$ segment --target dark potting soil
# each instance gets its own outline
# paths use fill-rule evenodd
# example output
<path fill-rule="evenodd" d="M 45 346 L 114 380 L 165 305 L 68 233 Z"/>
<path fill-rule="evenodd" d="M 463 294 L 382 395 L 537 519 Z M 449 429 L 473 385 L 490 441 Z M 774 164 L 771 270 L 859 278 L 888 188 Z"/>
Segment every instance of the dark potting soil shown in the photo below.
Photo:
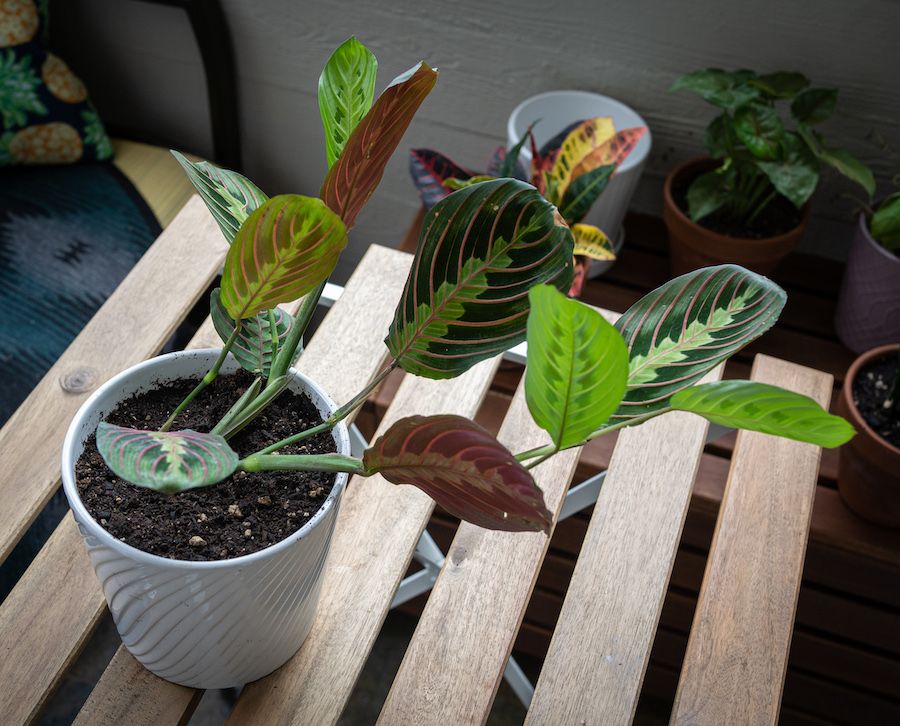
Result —
<path fill-rule="evenodd" d="M 765 239 L 788 233 L 800 224 L 802 217 L 801 212 L 785 197 L 778 195 L 759 213 L 750 226 L 743 225 L 730 218 L 722 208 L 695 223 L 716 233 L 737 238 L 758 239 Z M 687 190 L 693 178 L 680 180 L 672 185 L 672 199 L 684 214 L 689 217 L 687 197 Z"/>
<path fill-rule="evenodd" d="M 881 437 L 894 446 L 900 448 L 900 415 L 889 415 L 884 408 L 884 403 L 890 393 L 898 372 L 898 362 L 896 354 L 870 361 L 860 368 L 853 382 L 852 390 L 854 403 L 863 419 Z M 900 402 L 896 402 L 896 407 L 900 408 Z"/>
<path fill-rule="evenodd" d="M 111 535 L 141 550 L 171 559 L 202 561 L 233 558 L 267 548 L 294 533 L 314 514 L 333 488 L 335 475 L 321 472 L 237 472 L 218 484 L 174 494 L 165 494 L 131 484 L 114 475 L 100 456 L 92 433 L 75 468 L 79 493 L 89 512 Z M 286 391 L 251 424 L 228 442 L 243 457 L 322 421 L 316 408 L 308 398 Z M 207 433 L 253 380 L 251 374 L 242 371 L 235 375 L 217 377 L 176 420 L 173 430 L 187 428 Z M 180 381 L 170 386 L 125 401 L 105 419 L 112 424 L 156 431 L 192 389 L 195 382 Z M 281 453 L 328 453 L 337 451 L 331 435 L 325 432 L 283 449 Z"/>

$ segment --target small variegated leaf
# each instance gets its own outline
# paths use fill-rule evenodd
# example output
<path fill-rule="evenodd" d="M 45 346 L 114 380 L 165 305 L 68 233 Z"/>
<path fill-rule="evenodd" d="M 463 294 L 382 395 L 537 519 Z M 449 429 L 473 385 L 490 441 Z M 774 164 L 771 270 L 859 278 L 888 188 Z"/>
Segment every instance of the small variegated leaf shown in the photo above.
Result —
<path fill-rule="evenodd" d="M 611 242 L 606 234 L 601 230 L 593 225 L 581 224 L 570 225 L 574 240 L 574 255 L 584 255 L 596 260 L 607 261 L 617 259 Z"/>
<path fill-rule="evenodd" d="M 671 403 L 673 409 L 693 412 L 717 424 L 775 435 L 828 448 L 834 448 L 850 440 L 855 434 L 853 426 L 841 417 L 830 414 L 811 398 L 779 387 L 751 381 L 727 380 L 698 385 L 683 390 L 672 396 Z"/>
<path fill-rule="evenodd" d="M 283 195 L 271 199 L 250 215 L 239 231 L 226 257 L 221 284 L 221 300 L 230 317 L 235 320 L 253 317 L 259 312 L 296 299 L 308 293 L 331 274 L 347 241 L 347 230 L 341 219 L 320 200 L 298 195 Z"/>
<path fill-rule="evenodd" d="M 116 475 L 136 485 L 168 493 L 215 484 L 232 474 L 238 466 L 239 457 L 222 437 L 188 430 L 173 432 L 143 431 L 116 426 L 101 421 L 97 430 L 97 447 L 105 462 Z"/>
<path fill-rule="evenodd" d="M 495 178 L 488 175 L 475 175 L 467 179 L 451 178 L 444 180 L 442 185 L 449 190 L 454 191 L 479 183 L 492 180 Z"/>
<path fill-rule="evenodd" d="M 666 408 L 673 394 L 694 384 L 711 369 L 769 329 L 776 321 L 786 301 L 786 294 L 780 287 L 765 277 L 735 265 L 724 265 L 697 270 L 676 278 L 648 294 L 628 310 L 615 324 L 629 348 L 629 381 L 624 399 L 609 423 L 621 423 L 642 415 L 659 412 Z"/>
<path fill-rule="evenodd" d="M 265 310 L 242 321 L 241 331 L 234 343 L 231 351 L 242 367 L 255 374 L 268 378 L 273 358 L 269 316 L 270 310 Z M 210 311 L 213 324 L 222 342 L 227 342 L 236 327 L 235 321 L 230 317 L 221 301 L 221 291 L 217 287 L 211 294 Z M 294 323 L 293 317 L 281 308 L 274 308 L 271 312 L 274 318 L 278 344 L 277 350 L 281 349 L 283 343 Z M 302 353 L 302 344 L 297 350 Z"/>
<path fill-rule="evenodd" d="M 242 224 L 250 214 L 269 198 L 249 180 L 238 173 L 222 169 L 206 161 L 192 162 L 173 149 L 172 153 L 182 166 L 216 221 L 228 242 L 232 242 Z"/>
<path fill-rule="evenodd" d="M 460 190 L 443 199 L 427 215 L 412 268 L 385 342 L 391 353 L 405 371 L 432 378 L 449 378 L 457 376 L 478 362 L 501 353 L 525 340 L 529 288 L 538 283 L 550 283 L 565 292 L 572 284 L 572 234 L 556 211 L 532 186 L 511 178 L 483 182 Z"/>
<path fill-rule="evenodd" d="M 615 134 L 615 128 L 611 117 L 598 117 L 583 122 L 572 131 L 568 135 L 561 145 L 553 166 L 549 173 L 549 179 L 553 181 L 560 194 L 564 193 L 573 178 L 573 172 L 583 160 L 596 149 L 610 140 Z M 554 204 L 560 205 L 560 200 L 547 197 Z"/>
<path fill-rule="evenodd" d="M 415 416 L 398 420 L 363 455 L 363 464 L 368 473 L 379 473 L 394 484 L 411 484 L 421 489 L 452 515 L 482 527 L 504 531 L 549 530 L 553 518 L 546 506 L 542 493 L 527 470 L 485 429 L 468 419 L 451 415 L 430 416 Z"/>
<path fill-rule="evenodd" d="M 562 449 L 578 444 L 605 422 L 622 400 L 628 376 L 628 349 L 619 333 L 596 311 L 546 285 L 537 285 L 529 293 L 531 308 L 528 321 L 528 358 L 525 375 L 525 388 L 527 404 L 535 422 L 549 433 L 556 447 Z"/>
<path fill-rule="evenodd" d="M 318 88 L 319 105 L 326 137 L 326 155 L 329 168 L 338 159 L 354 129 L 373 104 L 377 62 L 376 57 L 355 38 L 351 37 L 335 50 L 320 76 Z"/>
<path fill-rule="evenodd" d="M 647 131 L 647 126 L 626 129 L 619 132 L 595 149 L 581 160 L 573 170 L 571 175 L 574 179 L 594 169 L 611 164 L 617 166 L 622 163 L 635 147 Z M 562 194 L 566 194 L 563 189 Z"/>

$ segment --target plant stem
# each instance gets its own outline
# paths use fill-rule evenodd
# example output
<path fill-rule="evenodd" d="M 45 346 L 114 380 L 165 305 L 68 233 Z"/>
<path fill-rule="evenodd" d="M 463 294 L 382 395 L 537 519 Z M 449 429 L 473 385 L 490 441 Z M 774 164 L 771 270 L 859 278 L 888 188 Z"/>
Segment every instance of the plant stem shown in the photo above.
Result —
<path fill-rule="evenodd" d="M 632 418 L 625 421 L 595 430 L 583 440 L 558 450 L 564 450 L 583 446 L 589 441 L 600 436 L 629 426 L 641 424 L 655 417 L 673 410 L 670 406 L 659 411 Z M 515 455 L 517 461 L 522 462 L 537 457 L 542 457 L 541 461 L 535 463 L 534 466 L 558 452 L 554 444 L 544 445 Z"/>
<path fill-rule="evenodd" d="M 332 427 L 365 402 L 375 389 L 399 364 L 396 359 L 391 361 L 390 365 L 379 374 L 357 395 L 328 418 L 327 423 Z"/>
<path fill-rule="evenodd" d="M 195 388 L 175 410 L 159 430 L 164 433 L 169 430 L 177 417 L 203 389 L 211 383 L 216 377 L 221 366 L 224 362 L 227 355 L 241 331 L 241 325 L 240 321 L 236 321 L 235 328 L 221 350 L 217 359 L 210 370 Z"/>
<path fill-rule="evenodd" d="M 365 475 L 365 469 L 361 459 L 337 454 L 299 455 L 269 455 L 253 454 L 239 462 L 238 469 L 245 471 L 272 471 L 279 470 L 302 471 L 343 472 Z"/>
<path fill-rule="evenodd" d="M 301 342 L 327 282 L 323 280 L 318 286 L 305 296 L 291 329 L 280 352 L 273 361 L 270 371 L 270 379 L 286 375 L 288 369 L 295 359 L 296 350 Z"/>

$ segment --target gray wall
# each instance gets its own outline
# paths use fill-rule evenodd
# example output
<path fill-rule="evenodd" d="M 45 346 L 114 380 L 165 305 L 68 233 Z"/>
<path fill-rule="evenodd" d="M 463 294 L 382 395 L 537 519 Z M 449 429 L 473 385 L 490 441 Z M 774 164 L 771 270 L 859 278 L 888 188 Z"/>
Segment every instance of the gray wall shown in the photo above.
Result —
<path fill-rule="evenodd" d="M 547 90 L 569 88 L 595 91 L 621 99 L 645 117 L 653 132 L 654 148 L 633 208 L 659 215 L 663 177 L 677 162 L 702 153 L 702 133 L 714 111 L 689 92 L 668 93 L 672 81 L 683 72 L 711 66 L 802 71 L 817 85 L 840 88 L 837 115 L 822 127 L 830 144 L 847 147 L 873 167 L 883 192 L 900 166 L 882 154 L 872 136 L 878 132 L 900 151 L 900 85 L 898 81 L 900 2 L 893 0 L 760 0 L 738 3 L 727 0 L 634 0 L 627 2 L 576 0 L 560 5 L 534 0 L 489 0 L 357 2 L 346 0 L 221 0 L 232 32 L 237 59 L 245 173 L 270 194 L 293 192 L 315 195 L 327 169 L 316 95 L 317 76 L 332 50 L 354 33 L 379 60 L 378 91 L 421 59 L 440 70 L 439 80 L 406 135 L 381 184 L 351 234 L 356 251 L 373 242 L 395 247 L 420 203 L 407 173 L 407 149 L 430 146 L 477 170 L 496 146 L 504 142 L 507 115 L 524 97 Z M 53 20 L 61 51 L 87 83 L 105 118 L 149 126 L 181 148 L 211 155 L 202 67 L 182 10 L 131 0 L 69 0 L 55 3 Z M 841 196 L 855 188 L 827 169 L 814 199 L 814 221 L 803 247 L 827 256 L 842 257 L 848 245 L 852 202 Z M 353 255 L 337 273 L 343 278 L 353 266 Z"/>

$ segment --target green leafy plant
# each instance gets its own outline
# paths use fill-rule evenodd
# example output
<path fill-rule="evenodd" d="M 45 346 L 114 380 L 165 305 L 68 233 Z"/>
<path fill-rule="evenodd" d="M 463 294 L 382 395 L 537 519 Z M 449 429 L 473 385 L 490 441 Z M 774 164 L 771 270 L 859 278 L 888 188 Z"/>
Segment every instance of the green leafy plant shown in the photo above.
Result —
<path fill-rule="evenodd" d="M 696 222 L 721 209 L 731 219 L 746 227 L 780 194 L 799 209 L 808 201 L 818 185 L 820 162 L 824 162 L 863 187 L 871 197 L 875 187 L 873 172 L 845 149 L 826 146 L 823 134 L 814 128 L 831 117 L 836 108 L 837 89 L 809 88 L 810 81 L 798 72 L 782 72 L 760 75 L 751 70 L 708 69 L 685 74 L 677 79 L 670 90 L 689 89 L 722 111 L 707 127 L 703 142 L 712 157 L 722 160 L 721 167 L 698 176 L 688 189 L 689 216 Z M 789 129 L 779 103 L 787 103 L 794 128 Z"/>
<path fill-rule="evenodd" d="M 427 215 L 410 273 L 385 341 L 392 360 L 384 374 L 319 425 L 242 459 L 229 446 L 228 439 L 285 388 L 307 322 L 358 212 L 373 191 L 390 156 L 416 110 L 435 83 L 436 73 L 423 63 L 395 80 L 373 104 L 369 95 L 375 64 L 370 52 L 352 37 L 335 53 L 322 76 L 319 88 L 331 166 L 317 198 L 286 194 L 269 199 L 253 184 L 237 173 L 178 157 L 230 242 L 220 286 L 212 295 L 213 320 L 225 344 L 217 362 L 179 409 L 203 394 L 229 351 L 257 378 L 252 386 L 210 433 L 169 430 L 177 412 L 159 432 L 98 425 L 97 446 L 114 473 L 136 484 L 167 492 L 212 484 L 239 470 L 321 470 L 383 475 L 389 482 L 417 485 L 453 514 L 486 527 L 508 530 L 549 529 L 553 520 L 529 471 L 546 458 L 599 435 L 676 409 L 695 412 L 712 420 L 830 446 L 839 445 L 853 434 L 851 426 L 800 395 L 745 381 L 698 385 L 701 376 L 773 325 L 786 299 L 783 291 L 767 279 L 735 266 L 709 268 L 674 280 L 645 297 L 611 326 L 598 312 L 563 295 L 572 282 L 573 235 L 559 211 L 537 188 L 519 180 L 501 177 L 465 186 L 440 200 Z M 278 447 L 330 428 L 361 404 L 391 369 L 437 379 L 451 378 L 527 339 L 526 397 L 534 418 L 549 434 L 548 445 L 514 455 L 478 424 L 455 415 L 415 416 L 396 421 L 360 458 L 340 455 L 278 455 Z M 305 295 L 296 319 L 275 307 Z"/>

